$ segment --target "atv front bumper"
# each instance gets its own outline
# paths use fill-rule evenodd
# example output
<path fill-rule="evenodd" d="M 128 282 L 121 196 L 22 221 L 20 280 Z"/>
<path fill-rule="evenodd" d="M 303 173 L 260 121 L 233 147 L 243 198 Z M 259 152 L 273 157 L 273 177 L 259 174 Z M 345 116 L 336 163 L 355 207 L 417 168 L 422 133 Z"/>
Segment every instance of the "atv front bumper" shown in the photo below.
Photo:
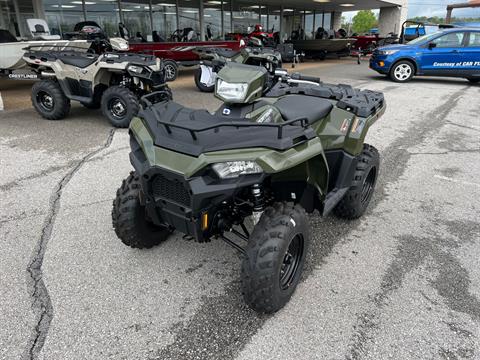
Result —
<path fill-rule="evenodd" d="M 224 231 L 221 213 L 228 210 L 228 205 L 237 193 L 257 183 L 263 183 L 265 174 L 255 174 L 242 176 L 232 179 L 220 179 L 210 170 L 206 169 L 192 177 L 188 178 L 181 174 L 156 166 L 150 166 L 141 148 L 132 136 L 131 141 L 132 152 L 130 154 L 130 161 L 137 173 L 141 177 L 142 189 L 142 202 L 145 206 L 148 218 L 156 225 L 169 226 L 184 234 L 192 237 L 197 241 L 202 242 L 207 241 L 211 237 Z"/>

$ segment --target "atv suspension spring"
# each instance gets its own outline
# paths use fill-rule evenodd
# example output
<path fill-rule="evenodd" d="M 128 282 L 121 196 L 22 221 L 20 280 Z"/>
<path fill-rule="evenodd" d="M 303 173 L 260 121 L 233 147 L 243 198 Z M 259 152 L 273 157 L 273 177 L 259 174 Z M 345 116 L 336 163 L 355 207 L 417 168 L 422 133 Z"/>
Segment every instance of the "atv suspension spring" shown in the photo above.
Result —
<path fill-rule="evenodd" d="M 253 211 L 256 212 L 263 212 L 265 205 L 263 190 L 262 186 L 259 184 L 254 184 L 252 187 L 251 192 L 253 196 L 253 206 L 254 204 Z"/>

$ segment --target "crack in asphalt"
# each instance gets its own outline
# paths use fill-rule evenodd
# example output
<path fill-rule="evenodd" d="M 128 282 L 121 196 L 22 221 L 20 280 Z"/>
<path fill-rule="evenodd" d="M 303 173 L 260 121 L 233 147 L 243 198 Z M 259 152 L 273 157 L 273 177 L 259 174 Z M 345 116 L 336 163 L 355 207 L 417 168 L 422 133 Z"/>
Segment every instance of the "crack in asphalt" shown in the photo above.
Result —
<path fill-rule="evenodd" d="M 453 149 L 448 149 L 447 151 L 441 152 L 412 152 L 409 154 L 413 156 L 424 155 L 447 155 L 453 153 L 480 153 L 480 149 L 457 149 L 459 150 Z"/>
<path fill-rule="evenodd" d="M 424 257 L 418 257 L 416 253 L 411 251 L 408 242 L 404 244 L 404 249 L 401 241 L 395 260 L 389 267 L 383 278 L 380 292 L 372 296 L 373 310 L 358 314 L 356 330 L 351 339 L 346 359 L 358 360 L 366 353 L 366 342 L 374 338 L 373 332 L 377 329 L 380 312 L 385 305 L 388 298 L 394 290 L 400 287 L 404 278 L 410 271 L 419 266 Z M 424 142 L 432 132 L 437 132 L 440 127 L 444 126 L 449 122 L 445 119 L 458 103 L 466 87 L 449 96 L 443 104 L 424 116 L 424 121 L 414 125 L 401 137 L 397 139 L 385 150 L 384 165 L 389 163 L 392 171 L 380 176 L 378 187 L 384 191 L 388 184 L 396 182 L 404 173 L 408 162 L 414 153 L 410 153 L 407 149 Z M 380 198 L 386 197 L 385 192 Z"/>
<path fill-rule="evenodd" d="M 10 182 L 0 185 L 0 191 L 8 191 L 15 187 L 20 186 L 20 183 L 24 181 L 32 180 L 49 175 L 56 172 L 69 168 L 74 165 L 78 161 L 71 161 L 63 165 L 56 165 L 40 171 L 36 173 L 16 179 Z"/>
<path fill-rule="evenodd" d="M 21 186 L 22 181 L 34 180 L 71 167 L 76 165 L 79 160 L 74 160 L 62 165 L 56 165 L 40 171 L 36 173 L 16 179 L 10 182 L 0 185 L 0 191 L 8 191 L 16 187 Z M 94 159 L 88 159 L 87 162 L 96 161 L 100 161 L 109 156 L 117 152 L 129 149 L 129 145 L 124 147 L 121 147 L 114 150 L 108 152 Z"/>
<path fill-rule="evenodd" d="M 115 129 L 111 129 L 105 143 L 100 147 L 86 155 L 75 163 L 64 177 L 59 181 L 50 197 L 50 206 L 39 240 L 34 249 L 31 260 L 27 267 L 27 283 L 29 294 L 32 298 L 32 308 L 36 317 L 36 323 L 26 347 L 22 355 L 22 359 L 37 359 L 46 339 L 51 321 L 53 317 L 53 306 L 47 289 L 43 280 L 42 266 L 48 242 L 51 237 L 56 217 L 60 208 L 60 203 L 62 192 L 65 187 L 82 166 L 90 159 L 97 154 L 111 145 L 115 133 Z"/>
<path fill-rule="evenodd" d="M 224 360 L 233 359 L 271 316 L 258 314 L 245 307 L 241 298 L 240 287 L 236 279 L 226 285 L 226 294 L 206 298 L 194 316 L 185 323 L 173 325 L 168 331 L 176 334 L 174 341 L 150 358 L 154 359 L 181 359 L 185 360 L 203 358 Z M 387 197 L 385 190 L 387 185 L 396 181 L 403 172 L 411 155 L 406 149 L 415 145 L 426 138 L 429 132 L 438 129 L 439 119 L 444 119 L 464 93 L 464 88 L 452 95 L 444 104 L 426 116 L 427 122 L 415 125 L 400 138 L 387 148 L 383 153 L 385 157 L 382 162 L 390 165 L 394 171 L 380 176 L 377 187 L 377 193 L 372 200 L 367 213 L 371 213 L 380 202 Z M 318 265 L 323 263 L 325 258 L 329 255 L 337 243 L 351 232 L 360 226 L 361 221 L 348 221 L 332 217 L 323 218 L 313 215 L 308 218 L 312 229 L 312 244 L 303 277 L 304 281 Z M 408 145 L 402 148 L 404 144 Z"/>

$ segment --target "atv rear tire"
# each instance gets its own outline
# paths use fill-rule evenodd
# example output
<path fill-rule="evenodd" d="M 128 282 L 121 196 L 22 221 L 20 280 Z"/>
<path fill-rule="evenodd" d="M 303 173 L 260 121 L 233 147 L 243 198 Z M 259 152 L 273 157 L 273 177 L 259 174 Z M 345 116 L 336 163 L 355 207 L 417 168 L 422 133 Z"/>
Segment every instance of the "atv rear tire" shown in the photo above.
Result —
<path fill-rule="evenodd" d="M 253 230 L 246 248 L 246 256 L 242 264 L 242 288 L 245 301 L 254 310 L 264 313 L 272 313 L 278 311 L 288 302 L 301 278 L 309 243 L 309 236 L 308 225 L 305 211 L 301 206 L 288 203 L 275 203 L 272 207 L 268 207 Z"/>
<path fill-rule="evenodd" d="M 167 60 L 163 62 L 163 66 L 165 74 L 165 80 L 168 82 L 175 81 L 178 75 L 178 67 L 177 63 L 171 60 Z"/>
<path fill-rule="evenodd" d="M 393 65 L 389 73 L 390 79 L 395 82 L 403 83 L 407 82 L 411 80 L 415 74 L 415 68 L 414 64 L 410 61 L 406 60 L 401 60 Z"/>
<path fill-rule="evenodd" d="M 139 102 L 137 96 L 130 90 L 122 86 L 114 86 L 107 89 L 103 94 L 101 102 L 101 108 L 104 115 L 114 127 L 125 128 L 129 126 L 131 119 L 139 112 Z"/>
<path fill-rule="evenodd" d="M 201 77 L 202 70 L 203 69 L 199 68 L 195 71 L 194 77 L 195 83 L 198 89 L 203 92 L 213 92 L 215 88 L 215 85 L 209 86 L 208 86 L 204 84 L 200 81 Z"/>
<path fill-rule="evenodd" d="M 334 209 L 334 214 L 342 218 L 351 219 L 357 219 L 364 214 L 372 197 L 378 176 L 380 162 L 378 150 L 374 147 L 365 143 L 364 145 L 362 153 L 358 156 L 356 170 L 350 188 L 343 198 Z"/>
<path fill-rule="evenodd" d="M 59 120 L 65 118 L 68 114 L 70 110 L 70 100 L 65 95 L 59 84 L 57 82 L 50 80 L 41 80 L 33 85 L 32 88 L 31 100 L 33 106 L 42 117 L 49 120 Z"/>
<path fill-rule="evenodd" d="M 144 206 L 141 205 L 139 195 L 141 187 L 139 176 L 135 172 L 131 172 L 127 179 L 123 180 L 121 187 L 117 191 L 116 197 L 113 202 L 112 217 L 113 228 L 116 234 L 124 244 L 133 248 L 150 248 L 159 244 L 168 238 L 171 232 L 169 229 L 157 226 L 150 222 L 146 217 Z"/>

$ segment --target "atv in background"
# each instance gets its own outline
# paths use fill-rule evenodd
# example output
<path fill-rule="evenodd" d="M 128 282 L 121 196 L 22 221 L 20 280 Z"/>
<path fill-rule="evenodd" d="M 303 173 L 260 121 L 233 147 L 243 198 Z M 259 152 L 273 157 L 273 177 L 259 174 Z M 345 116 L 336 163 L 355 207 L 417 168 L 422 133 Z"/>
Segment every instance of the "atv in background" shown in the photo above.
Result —
<path fill-rule="evenodd" d="M 112 214 L 114 230 L 123 243 L 133 248 L 149 248 L 162 242 L 175 230 L 200 242 L 207 242 L 214 238 L 222 239 L 244 255 L 241 274 L 244 299 L 255 311 L 271 313 L 281 309 L 289 300 L 301 278 L 310 243 L 309 226 L 306 214 L 318 210 L 319 214 L 326 215 L 333 211 L 339 218 L 354 219 L 363 215 L 372 197 L 379 172 L 379 153 L 373 146 L 363 143 L 369 128 L 384 112 L 386 107 L 382 93 L 358 90 L 346 85 L 330 85 L 321 83 L 319 79 L 295 74 L 290 77 L 284 69 L 271 74 L 264 68 L 229 62 L 219 71 L 214 94 L 225 103 L 213 114 L 203 110 L 192 110 L 172 101 L 154 102 L 154 94 L 144 97 L 142 109 L 130 125 L 131 147 L 130 160 L 135 170 L 123 182 L 114 200 Z"/>
<path fill-rule="evenodd" d="M 212 92 L 214 91 L 217 74 L 227 62 L 232 62 L 249 65 L 262 66 L 266 68 L 269 73 L 273 74 L 277 68 L 281 68 L 282 64 L 282 59 L 281 54 L 277 51 L 269 48 L 253 47 L 249 47 L 243 48 L 238 51 L 233 51 L 228 49 L 218 48 L 209 48 L 199 47 L 193 51 L 200 56 L 200 66 L 196 71 L 194 75 L 195 84 L 201 92 Z"/>
<path fill-rule="evenodd" d="M 139 98 L 156 90 L 161 100 L 171 99 L 171 92 L 166 84 L 162 66 L 160 60 L 152 56 L 126 53 L 106 53 L 101 55 L 77 52 L 73 49 L 60 51 L 37 51 L 33 49 L 28 49 L 24 57 L 25 61 L 41 80 L 33 85 L 31 97 L 32 103 L 37 112 L 45 119 L 56 120 L 65 118 L 69 114 L 71 100 L 77 101 L 87 108 L 92 109 L 101 108 L 104 115 L 114 127 L 127 128 L 131 120 L 137 113 L 139 109 Z"/>

